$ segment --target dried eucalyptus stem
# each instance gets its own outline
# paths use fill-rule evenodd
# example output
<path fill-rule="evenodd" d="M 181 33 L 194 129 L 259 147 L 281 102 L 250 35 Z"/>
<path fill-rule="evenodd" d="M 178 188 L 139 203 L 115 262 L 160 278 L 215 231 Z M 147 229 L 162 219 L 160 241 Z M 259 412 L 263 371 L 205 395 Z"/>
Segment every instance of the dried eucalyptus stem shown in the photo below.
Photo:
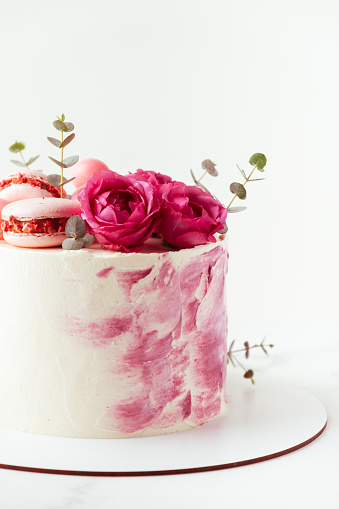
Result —
<path fill-rule="evenodd" d="M 9 150 L 13 153 L 19 153 L 22 160 L 22 162 L 17 160 L 11 160 L 12 163 L 18 166 L 27 168 L 27 170 L 30 170 L 29 166 L 40 157 L 39 156 L 31 157 L 26 163 L 26 161 L 22 153 L 22 152 L 26 147 L 24 143 L 16 141 L 16 142 L 9 147 Z"/>
<path fill-rule="evenodd" d="M 49 157 L 50 161 L 51 160 L 61 168 L 61 176 L 53 174 L 48 176 L 48 182 L 52 185 L 56 186 L 61 187 L 61 198 L 63 198 L 63 186 L 69 182 L 74 179 L 64 180 L 64 169 L 73 166 L 79 160 L 79 156 L 70 156 L 64 160 L 64 148 L 74 139 L 75 135 L 74 133 L 70 134 L 64 139 L 64 132 L 70 132 L 74 130 L 74 125 L 70 122 L 65 122 L 65 116 L 63 113 L 61 116 L 56 118 L 58 119 L 53 122 L 53 126 L 61 133 L 61 140 L 56 139 L 52 137 L 47 137 L 48 141 L 55 146 L 61 149 L 61 160 L 59 161 L 50 156 Z"/>

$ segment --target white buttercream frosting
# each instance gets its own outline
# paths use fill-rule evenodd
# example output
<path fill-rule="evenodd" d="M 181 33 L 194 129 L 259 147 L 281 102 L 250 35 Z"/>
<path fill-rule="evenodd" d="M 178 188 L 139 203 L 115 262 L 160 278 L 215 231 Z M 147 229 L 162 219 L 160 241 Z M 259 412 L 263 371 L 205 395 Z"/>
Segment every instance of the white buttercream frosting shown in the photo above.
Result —
<path fill-rule="evenodd" d="M 141 253 L 117 253 L 97 248 L 66 251 L 59 248 L 33 249 L 16 248 L 0 240 L 1 291 L 0 426 L 17 430 L 60 436 L 92 438 L 111 438 L 161 434 L 197 426 L 220 414 L 225 404 L 224 388 L 226 368 L 226 335 L 227 329 L 224 279 L 227 267 L 226 241 L 172 252 L 163 248 L 156 239 L 152 239 Z"/>

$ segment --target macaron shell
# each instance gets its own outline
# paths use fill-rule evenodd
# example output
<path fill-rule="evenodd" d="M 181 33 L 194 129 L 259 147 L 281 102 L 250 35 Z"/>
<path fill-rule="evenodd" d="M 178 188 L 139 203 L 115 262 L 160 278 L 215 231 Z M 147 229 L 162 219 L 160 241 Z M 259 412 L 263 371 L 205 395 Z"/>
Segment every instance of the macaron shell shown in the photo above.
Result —
<path fill-rule="evenodd" d="M 72 201 L 68 199 L 58 198 L 33 198 L 13 202 L 6 205 L 2 210 L 1 215 L 4 220 L 8 220 L 12 216 L 19 221 L 26 221 L 52 218 L 68 218 L 74 215 L 80 215 L 81 211 L 80 204 L 76 201 Z M 4 240 L 14 246 L 26 248 L 44 248 L 60 246 L 62 245 L 63 240 L 67 238 L 65 232 L 58 232 L 50 234 L 46 233 L 23 233 L 8 231 L 3 233 Z"/>
<path fill-rule="evenodd" d="M 12 216 L 19 220 L 48 218 L 69 217 L 76 215 L 80 215 L 81 211 L 80 205 L 77 201 L 61 198 L 33 198 L 12 202 L 4 207 L 1 214 L 4 220 Z"/>
<path fill-rule="evenodd" d="M 36 186 L 33 186 L 29 184 L 12 184 L 12 185 L 0 191 L 0 197 L 8 201 L 8 202 L 12 202 L 25 199 L 45 197 L 52 197 L 53 195 L 48 191 L 40 188 Z"/>
<path fill-rule="evenodd" d="M 76 189 L 71 196 L 71 200 L 78 200 L 78 196 L 80 192 L 84 189 L 85 185 L 82 185 L 82 186 Z"/>
<path fill-rule="evenodd" d="M 90 158 L 86 159 L 80 161 L 71 167 L 71 178 L 76 177 L 72 182 L 75 187 L 78 188 L 86 184 L 89 178 L 94 174 L 102 170 L 109 170 L 108 166 L 103 162 L 97 159 Z"/>
<path fill-rule="evenodd" d="M 0 198 L 11 202 L 24 199 L 44 197 L 53 197 L 52 193 L 45 189 L 42 189 L 38 186 L 33 185 L 28 183 L 13 183 L 0 190 Z M 0 181 L 7 180 L 17 179 L 21 176 L 33 179 L 38 180 L 44 184 L 48 184 L 47 176 L 41 173 L 37 172 L 21 172 L 17 173 L 9 174 Z"/>
<path fill-rule="evenodd" d="M 56 233 L 51 235 L 43 234 L 23 234 L 12 232 L 4 232 L 3 235 L 5 241 L 14 246 L 24 248 L 45 248 L 61 246 L 63 241 L 63 240 L 67 238 L 66 234 L 64 232 L 60 233 Z"/>

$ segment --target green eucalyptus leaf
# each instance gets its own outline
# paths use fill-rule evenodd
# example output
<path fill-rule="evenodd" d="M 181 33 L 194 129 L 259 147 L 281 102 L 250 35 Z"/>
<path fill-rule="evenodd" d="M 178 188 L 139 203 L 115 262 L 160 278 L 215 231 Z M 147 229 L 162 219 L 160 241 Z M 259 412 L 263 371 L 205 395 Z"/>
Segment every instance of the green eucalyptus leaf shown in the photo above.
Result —
<path fill-rule="evenodd" d="M 62 248 L 66 250 L 77 250 L 81 249 L 84 245 L 84 243 L 83 239 L 79 238 L 68 238 L 64 240 L 62 244 Z"/>
<path fill-rule="evenodd" d="M 254 153 L 249 160 L 249 163 L 253 166 L 257 166 L 257 169 L 261 171 L 265 171 L 263 170 L 267 162 L 266 156 L 264 154 L 260 153 Z"/>
<path fill-rule="evenodd" d="M 247 207 L 241 206 L 234 206 L 236 207 L 231 207 L 226 211 L 229 213 L 236 213 L 241 212 L 247 209 Z"/>
<path fill-rule="evenodd" d="M 39 157 L 39 154 L 38 156 L 32 157 L 27 161 L 26 165 L 29 165 L 36 161 Z"/>
<path fill-rule="evenodd" d="M 77 156 L 71 156 L 65 159 L 64 160 L 64 167 L 68 168 L 72 166 L 78 162 L 79 158 L 79 156 L 75 155 Z"/>
<path fill-rule="evenodd" d="M 73 131 L 74 129 L 74 124 L 70 122 L 65 122 L 64 124 L 67 128 L 67 132 Z"/>
<path fill-rule="evenodd" d="M 68 237 L 76 238 L 80 238 L 84 237 L 87 231 L 87 226 L 84 220 L 78 215 L 74 215 L 69 218 L 66 224 L 65 228 L 65 232 Z"/>
<path fill-rule="evenodd" d="M 67 166 L 64 162 L 63 164 L 62 162 L 55 159 L 50 156 L 48 156 L 50 160 L 52 160 L 54 163 L 63 168 L 67 168 Z"/>
<path fill-rule="evenodd" d="M 226 225 L 224 229 L 223 227 L 223 229 L 218 231 L 217 233 L 221 235 L 224 234 L 226 234 L 228 230 L 228 228 Z"/>
<path fill-rule="evenodd" d="M 21 142 L 16 142 L 10 146 L 9 149 L 12 153 L 17 153 L 25 149 L 25 144 Z"/>
<path fill-rule="evenodd" d="M 53 122 L 53 126 L 59 131 L 67 132 L 68 130 L 68 129 L 65 123 L 62 121 L 58 119 Z"/>
<path fill-rule="evenodd" d="M 95 236 L 91 234 L 87 233 L 86 233 L 82 239 L 84 242 L 84 246 L 85 248 L 89 248 L 93 243 L 95 239 Z"/>
<path fill-rule="evenodd" d="M 52 137 L 47 137 L 48 141 L 59 148 L 61 144 L 61 141 L 56 139 Z"/>
<path fill-rule="evenodd" d="M 65 115 L 63 113 L 61 116 L 61 120 L 63 123 L 65 119 Z"/>
<path fill-rule="evenodd" d="M 51 174 L 47 176 L 47 180 L 50 185 L 57 187 L 60 185 L 61 180 L 61 176 L 57 174 Z"/>
<path fill-rule="evenodd" d="M 69 144 L 74 138 L 75 137 L 75 133 L 70 134 L 62 143 L 61 143 L 59 148 L 63 148 Z"/>
<path fill-rule="evenodd" d="M 242 184 L 235 182 L 230 185 L 230 191 L 234 194 L 236 194 L 239 198 L 240 199 L 245 199 L 246 197 L 246 191 L 245 187 Z"/>
<path fill-rule="evenodd" d="M 26 167 L 26 166 L 23 162 L 15 160 L 11 160 L 12 163 L 18 166 L 22 167 Z"/>
<path fill-rule="evenodd" d="M 215 167 L 217 165 L 210 160 L 211 159 L 207 159 L 202 162 L 202 168 L 206 171 L 212 176 L 217 176 L 218 174 L 218 172 Z"/>

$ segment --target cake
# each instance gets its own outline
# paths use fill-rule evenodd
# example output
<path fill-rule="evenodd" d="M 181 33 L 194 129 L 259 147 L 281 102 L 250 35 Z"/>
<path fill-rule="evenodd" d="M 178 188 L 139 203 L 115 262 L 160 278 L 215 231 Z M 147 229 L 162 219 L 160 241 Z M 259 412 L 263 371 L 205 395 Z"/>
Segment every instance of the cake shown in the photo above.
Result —
<path fill-rule="evenodd" d="M 96 242 L 90 249 L 65 250 L 60 247 L 45 249 L 16 248 L 0 240 L 1 286 L 0 426 L 21 431 L 65 437 L 98 438 L 136 437 L 162 434 L 197 427 L 220 415 L 225 408 L 226 344 L 227 326 L 225 292 L 225 278 L 228 258 L 226 240 L 219 240 L 190 248 L 177 250 L 164 247 L 159 238 L 148 238 L 140 252 L 116 252 L 101 248 Z"/>

